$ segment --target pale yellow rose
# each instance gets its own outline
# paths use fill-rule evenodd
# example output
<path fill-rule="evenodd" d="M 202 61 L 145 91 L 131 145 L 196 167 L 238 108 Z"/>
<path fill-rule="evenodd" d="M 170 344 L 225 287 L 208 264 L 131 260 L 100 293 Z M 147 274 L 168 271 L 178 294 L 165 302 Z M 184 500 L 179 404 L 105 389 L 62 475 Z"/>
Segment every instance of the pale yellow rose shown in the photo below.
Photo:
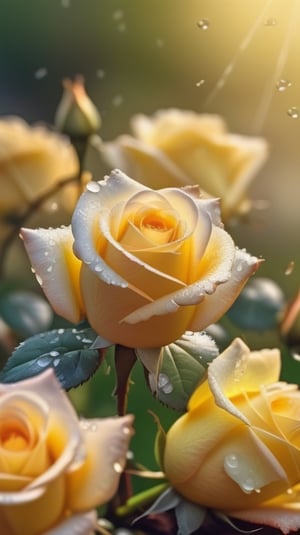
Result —
<path fill-rule="evenodd" d="M 17 117 L 9 117 L 0 119 L 0 187 L 1 191 L 0 202 L 0 213 L 1 217 L 11 214 L 21 214 L 25 207 L 60 181 L 74 175 L 78 172 L 78 160 L 74 149 L 68 140 L 62 136 L 52 132 L 43 126 L 30 126 L 24 121 Z M 72 203 L 72 197 L 69 190 L 67 195 L 65 191 L 62 200 L 63 204 Z"/>
<path fill-rule="evenodd" d="M 167 433 L 164 457 L 164 470 L 173 487 L 186 498 L 203 506 L 223 511 L 228 515 L 259 523 L 271 524 L 286 533 L 291 530 L 300 528 L 300 428 L 299 424 L 300 410 L 300 394 L 298 386 L 279 381 L 280 365 L 280 353 L 276 348 L 252 352 L 240 339 L 236 339 L 228 348 L 209 365 L 207 380 L 196 389 L 190 400 L 187 413 L 177 420 Z"/>
<path fill-rule="evenodd" d="M 91 325 L 99 335 L 110 341 L 132 347 L 159 347 L 178 339 L 185 330 L 199 331 L 217 320 L 231 305 L 247 280 L 257 267 L 258 259 L 236 248 L 231 236 L 221 227 L 218 201 L 199 198 L 198 188 L 152 190 L 131 179 L 117 169 L 102 181 L 90 183 L 78 202 L 72 218 L 72 228 L 22 230 L 22 236 L 32 264 L 47 296 L 57 313 L 75 323 L 86 315 Z"/>
<path fill-rule="evenodd" d="M 196 184 L 209 195 L 221 198 L 223 222 L 231 216 L 249 210 L 249 201 L 244 197 L 249 185 L 267 157 L 267 146 L 264 139 L 233 134 L 228 132 L 225 122 L 220 116 L 203 114 L 175 109 L 160 110 L 151 117 L 140 115 L 134 116 L 131 123 L 133 136 L 122 135 L 114 141 L 103 144 L 102 151 L 105 161 L 112 167 L 119 167 L 135 179 L 150 187 L 155 188 Z"/>
<path fill-rule="evenodd" d="M 34 378 L 12 384 L 0 384 L 0 535 L 63 535 L 67 533 L 75 533 L 79 535 L 90 535 L 95 525 L 95 507 L 108 501 L 117 490 L 120 474 L 124 467 L 128 445 L 132 432 L 133 417 L 129 415 L 119 418 L 79 420 L 66 395 L 61 388 L 51 369 Z"/>

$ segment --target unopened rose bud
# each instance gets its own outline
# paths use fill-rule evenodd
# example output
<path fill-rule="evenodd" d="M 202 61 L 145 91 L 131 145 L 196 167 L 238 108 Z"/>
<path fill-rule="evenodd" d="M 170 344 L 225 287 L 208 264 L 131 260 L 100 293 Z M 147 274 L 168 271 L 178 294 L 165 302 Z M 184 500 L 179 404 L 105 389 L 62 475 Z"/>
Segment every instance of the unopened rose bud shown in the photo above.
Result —
<path fill-rule="evenodd" d="M 65 79 L 63 82 L 64 91 L 55 115 L 55 126 L 62 132 L 72 137 L 86 137 L 95 133 L 98 131 L 101 125 L 101 117 L 97 109 L 85 91 L 84 82 L 83 77 L 77 77 L 74 82 L 69 79 Z"/>
<path fill-rule="evenodd" d="M 300 289 L 295 297 L 291 301 L 287 306 L 283 315 L 280 325 L 280 330 L 285 339 L 287 344 L 292 347 L 300 348 Z"/>

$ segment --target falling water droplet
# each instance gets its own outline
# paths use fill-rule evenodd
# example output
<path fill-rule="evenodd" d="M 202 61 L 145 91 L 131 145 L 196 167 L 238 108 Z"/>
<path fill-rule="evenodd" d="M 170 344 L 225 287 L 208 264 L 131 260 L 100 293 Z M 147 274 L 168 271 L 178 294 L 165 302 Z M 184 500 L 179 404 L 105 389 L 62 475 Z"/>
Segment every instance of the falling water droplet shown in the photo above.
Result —
<path fill-rule="evenodd" d="M 37 69 L 34 74 L 35 79 L 40 80 L 47 76 L 48 72 L 47 68 L 46 67 L 42 67 L 38 69 Z"/>
<path fill-rule="evenodd" d="M 210 24 L 210 21 L 208 19 L 204 18 L 199 20 L 198 19 L 197 24 L 198 28 L 205 31 L 209 28 Z"/>
<path fill-rule="evenodd" d="M 102 79 L 105 77 L 105 71 L 102 69 L 98 69 L 96 72 L 96 74 L 97 78 Z"/>
<path fill-rule="evenodd" d="M 92 181 L 87 184 L 86 189 L 90 192 L 94 193 L 98 193 L 100 190 L 100 186 L 97 182 L 93 181 Z"/>
<path fill-rule="evenodd" d="M 294 119 L 298 119 L 299 117 L 299 113 L 300 115 L 299 109 L 296 107 L 292 107 L 287 110 L 287 112 L 288 116 Z"/>
<path fill-rule="evenodd" d="M 279 79 L 276 84 L 276 88 L 278 91 L 279 92 L 283 92 L 290 87 L 291 87 L 292 84 L 290 80 L 283 79 Z"/>

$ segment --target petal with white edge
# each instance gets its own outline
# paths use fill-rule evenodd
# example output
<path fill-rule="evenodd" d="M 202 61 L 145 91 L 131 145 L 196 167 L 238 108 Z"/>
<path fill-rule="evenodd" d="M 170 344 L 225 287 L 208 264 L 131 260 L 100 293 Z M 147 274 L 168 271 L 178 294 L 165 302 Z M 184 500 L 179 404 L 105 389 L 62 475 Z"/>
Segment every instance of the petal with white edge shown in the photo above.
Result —
<path fill-rule="evenodd" d="M 300 507 L 299 502 L 294 502 L 296 503 L 285 504 L 281 507 L 272 506 L 268 507 L 263 505 L 258 508 L 245 510 L 246 511 L 230 511 L 228 515 L 246 521 L 275 528 L 279 530 L 286 535 L 292 532 L 298 532 L 300 528 Z"/>
<path fill-rule="evenodd" d="M 101 257 L 98 252 L 99 246 L 96 240 L 100 238 L 100 233 L 98 227 L 100 213 L 104 210 L 108 210 L 115 205 L 123 201 L 127 201 L 130 196 L 141 191 L 146 188 L 133 180 L 119 170 L 115 170 L 103 180 L 96 183 L 100 187 L 95 191 L 87 191 L 83 193 L 78 202 L 72 217 L 72 229 L 74 236 L 74 249 L 75 253 L 84 263 L 88 264 L 90 270 L 107 283 L 123 287 L 128 287 L 127 281 L 112 270 Z"/>
<path fill-rule="evenodd" d="M 81 422 L 81 428 L 84 434 L 87 456 L 86 461 L 76 470 L 69 472 L 67 480 L 69 506 L 72 510 L 77 511 L 85 510 L 107 502 L 114 494 L 118 487 L 120 475 L 124 468 L 126 463 L 126 456 L 130 439 L 133 433 L 133 415 L 127 415 L 123 417 L 86 420 Z"/>
<path fill-rule="evenodd" d="M 46 535 L 93 535 L 95 529 L 97 524 L 97 516 L 96 511 L 91 511 L 87 513 L 73 515 L 65 520 L 57 526 L 43 534 Z"/>
<path fill-rule="evenodd" d="M 223 284 L 218 285 L 215 291 L 208 299 L 203 301 L 195 310 L 195 314 L 188 328 L 189 330 L 196 331 L 202 330 L 207 326 L 217 321 L 229 308 L 235 300 L 251 275 L 256 271 L 260 263 L 259 259 L 248 254 L 247 252 L 238 249 L 237 248 L 230 278 Z"/>
<path fill-rule="evenodd" d="M 55 311 L 66 319 L 74 323 L 78 323 L 83 316 L 83 306 L 80 295 L 79 278 L 81 263 L 74 254 L 72 249 L 73 243 L 73 237 L 70 227 L 61 227 L 56 229 L 36 229 L 22 228 L 21 233 L 25 247 L 37 277 L 38 281 L 42 287 L 44 292 Z"/>

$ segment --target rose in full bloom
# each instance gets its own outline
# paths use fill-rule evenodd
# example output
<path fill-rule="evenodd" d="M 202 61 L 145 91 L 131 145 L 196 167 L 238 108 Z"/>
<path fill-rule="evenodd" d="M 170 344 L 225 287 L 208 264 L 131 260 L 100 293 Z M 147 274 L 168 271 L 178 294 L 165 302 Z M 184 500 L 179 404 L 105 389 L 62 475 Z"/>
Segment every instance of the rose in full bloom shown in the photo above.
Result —
<path fill-rule="evenodd" d="M 116 170 L 102 181 L 90 183 L 78 202 L 73 215 L 71 228 L 22 230 L 22 234 L 31 262 L 49 300 L 58 314 L 73 322 L 78 322 L 84 315 L 98 334 L 111 342 L 131 347 L 159 347 L 178 339 L 186 330 L 199 331 L 217 320 L 230 306 L 248 278 L 257 268 L 258 260 L 244 251 L 237 249 L 231 237 L 221 226 L 218 200 L 200 199 L 197 186 L 184 189 L 170 188 L 154 191 L 131 179 L 120 171 Z"/>
<path fill-rule="evenodd" d="M 104 158 L 111 167 L 118 167 L 142 183 L 153 188 L 196 184 L 209 195 L 221 198 L 223 222 L 233 215 L 248 211 L 250 202 L 245 196 L 250 183 L 267 157 L 267 144 L 262 138 L 243 136 L 229 133 L 224 121 L 220 116 L 203 114 L 175 109 L 159 110 L 153 117 L 138 115 L 134 116 L 131 123 L 134 136 L 122 135 L 112 142 L 104 143 L 102 149 Z"/>
<path fill-rule="evenodd" d="M 196 503 L 254 523 L 268 524 L 278 528 L 284 533 L 300 528 L 300 428 L 299 424 L 300 406 L 300 394 L 298 386 L 279 381 L 280 365 L 280 354 L 278 349 L 267 349 L 252 352 L 240 339 L 236 340 L 208 366 L 208 379 L 197 388 L 190 399 L 187 413 L 177 420 L 167 433 L 164 457 L 164 470 L 173 487 L 186 498 Z"/>
<path fill-rule="evenodd" d="M 0 384 L 0 450 L 0 517 L 1 535 L 63 535 L 67 533 L 75 533 L 79 535 L 89 535 L 93 533 L 96 518 L 95 507 L 108 501 L 117 490 L 120 474 L 124 467 L 128 445 L 132 432 L 133 417 L 129 415 L 119 418 L 79 420 L 67 397 L 60 387 L 52 370 L 47 370 L 35 378 L 11 384 Z"/>

